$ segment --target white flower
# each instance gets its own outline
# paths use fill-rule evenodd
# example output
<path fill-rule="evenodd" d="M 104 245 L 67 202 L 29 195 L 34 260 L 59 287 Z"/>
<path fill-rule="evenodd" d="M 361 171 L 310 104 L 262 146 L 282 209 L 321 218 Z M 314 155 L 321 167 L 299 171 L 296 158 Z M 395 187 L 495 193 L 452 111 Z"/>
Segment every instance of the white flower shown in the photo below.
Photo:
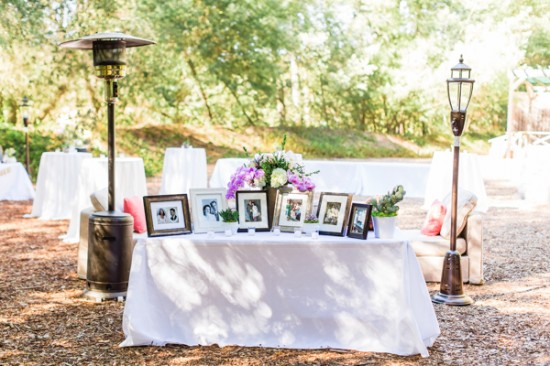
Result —
<path fill-rule="evenodd" d="M 271 180 L 271 185 L 273 188 L 277 188 L 282 186 L 286 184 L 287 182 L 287 173 L 284 169 L 280 168 L 277 168 L 272 171 Z"/>
<path fill-rule="evenodd" d="M 254 186 L 259 187 L 264 187 L 266 185 L 265 176 L 260 177 L 262 178 L 255 178 L 253 182 Z"/>
<path fill-rule="evenodd" d="M 288 151 L 286 154 L 286 158 L 289 163 L 289 169 L 291 169 L 291 170 L 296 167 L 297 164 L 301 162 L 300 156 L 296 154 L 291 151 Z"/>
<path fill-rule="evenodd" d="M 279 160 L 287 160 L 286 155 L 287 154 L 283 151 L 279 150 L 274 153 L 274 157 Z"/>

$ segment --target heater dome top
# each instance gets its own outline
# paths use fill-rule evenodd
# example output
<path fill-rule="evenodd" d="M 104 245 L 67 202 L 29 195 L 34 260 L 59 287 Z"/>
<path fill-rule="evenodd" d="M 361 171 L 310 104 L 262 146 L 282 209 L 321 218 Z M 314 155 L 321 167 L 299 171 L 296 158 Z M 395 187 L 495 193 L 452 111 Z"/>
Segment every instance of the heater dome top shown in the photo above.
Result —
<path fill-rule="evenodd" d="M 104 32 L 100 33 L 97 33 L 73 40 L 63 42 L 59 44 L 60 47 L 65 48 L 88 50 L 91 50 L 93 47 L 93 43 L 97 41 L 125 41 L 125 45 L 127 48 L 132 47 L 137 47 L 155 44 L 155 42 L 147 39 L 140 38 L 120 32 Z"/>

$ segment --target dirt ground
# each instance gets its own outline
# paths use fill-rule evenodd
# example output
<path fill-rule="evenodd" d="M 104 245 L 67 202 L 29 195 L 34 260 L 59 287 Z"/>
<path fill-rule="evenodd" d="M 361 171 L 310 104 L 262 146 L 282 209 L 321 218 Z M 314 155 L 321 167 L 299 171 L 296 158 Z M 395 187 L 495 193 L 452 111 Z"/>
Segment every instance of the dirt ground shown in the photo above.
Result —
<path fill-rule="evenodd" d="M 416 356 L 403 357 L 389 354 L 337 349 L 310 350 L 231 346 L 182 346 L 118 348 L 124 337 L 122 330 L 123 302 L 109 301 L 98 303 L 88 301 L 81 296 L 86 284 L 76 276 L 77 245 L 64 243 L 59 238 L 68 229 L 68 221 L 44 221 L 36 219 L 26 219 L 22 216 L 31 211 L 32 201 L 0 201 L 0 365 L 259 365 L 550 365 L 550 272 L 548 268 L 550 253 L 550 205 L 530 205 L 519 200 L 515 188 L 507 181 L 485 182 L 492 205 L 484 217 L 485 284 L 481 286 L 465 285 L 465 292 L 476 301 L 473 305 L 465 307 L 434 305 L 441 331 L 427 358 Z M 421 200 L 404 198 L 399 219 L 399 228 L 419 228 L 426 213 L 420 209 Z M 439 284 L 428 284 L 429 293 L 439 290 Z M 153 187 L 159 183 L 152 179 L 149 183 Z"/>

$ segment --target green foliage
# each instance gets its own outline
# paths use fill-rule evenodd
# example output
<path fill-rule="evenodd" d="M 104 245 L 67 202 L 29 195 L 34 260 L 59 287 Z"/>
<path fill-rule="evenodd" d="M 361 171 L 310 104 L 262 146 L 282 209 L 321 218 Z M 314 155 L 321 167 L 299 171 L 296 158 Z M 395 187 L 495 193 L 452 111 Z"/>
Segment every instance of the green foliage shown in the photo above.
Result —
<path fill-rule="evenodd" d="M 36 182 L 41 155 L 45 151 L 53 151 L 58 148 L 62 148 L 62 141 L 58 140 L 55 136 L 44 134 L 39 131 L 31 130 L 29 133 L 29 143 L 30 161 L 31 179 Z M 26 155 L 25 146 L 25 134 L 23 130 L 15 128 L 9 124 L 0 124 L 0 145 L 4 150 L 10 148 L 15 149 L 15 156 L 18 161 L 25 164 Z"/>
<path fill-rule="evenodd" d="M 233 222 L 238 222 L 239 216 L 238 212 L 235 210 L 230 209 L 232 208 L 229 208 L 219 211 L 219 214 L 223 221 L 228 223 Z"/>
<path fill-rule="evenodd" d="M 372 216 L 387 217 L 397 216 L 399 208 L 396 204 L 401 201 L 402 201 L 406 193 L 402 185 L 397 185 L 393 189 L 383 196 L 375 198 L 370 198 L 366 203 L 372 205 Z"/>
<path fill-rule="evenodd" d="M 58 48 L 60 42 L 100 31 L 117 30 L 157 41 L 156 45 L 129 50 L 128 76 L 119 81 L 120 96 L 116 116 L 117 127 L 155 126 L 169 124 L 177 126 L 219 126 L 232 130 L 251 126 L 280 128 L 308 138 L 301 151 L 323 157 L 411 156 L 409 150 L 391 149 L 382 152 L 371 140 L 373 134 L 401 135 L 428 146 L 433 136 L 440 145 L 441 136 L 450 135 L 445 80 L 461 52 L 472 69 L 476 81 L 472 103 L 468 114 L 469 128 L 478 135 L 490 130 L 501 134 L 505 129 L 507 98 L 507 72 L 521 64 L 549 66 L 548 1 L 524 0 L 503 3 L 497 0 L 488 0 L 482 8 L 473 0 L 459 2 L 422 0 L 391 2 L 374 1 L 266 0 L 219 0 L 172 0 L 62 1 L 48 2 L 9 0 L 0 3 L 3 20 L 0 24 L 0 109 L 0 120 L 14 126 L 20 122 L 19 103 L 25 94 L 33 101 L 31 122 L 50 135 L 69 119 L 88 134 L 87 146 L 96 150 L 105 145 L 106 108 L 103 94 L 104 82 L 94 77 L 91 52 Z M 149 151 L 148 144 L 122 137 L 122 149 L 137 154 L 153 153 L 146 168 L 152 174 L 160 169 L 159 157 L 169 139 L 160 137 L 157 150 Z M 231 157 L 243 153 L 228 143 L 222 149 Z"/>

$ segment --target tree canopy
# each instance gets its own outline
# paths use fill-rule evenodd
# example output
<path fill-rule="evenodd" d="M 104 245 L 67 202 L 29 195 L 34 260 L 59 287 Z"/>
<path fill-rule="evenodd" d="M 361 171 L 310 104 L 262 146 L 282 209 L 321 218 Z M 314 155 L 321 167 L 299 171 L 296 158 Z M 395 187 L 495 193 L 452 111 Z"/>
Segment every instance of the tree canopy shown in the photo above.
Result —
<path fill-rule="evenodd" d="M 508 71 L 521 65 L 548 67 L 550 30 L 546 17 L 550 10 L 550 3 L 536 0 L 438 1 L 416 0 L 237 0 L 73 0 L 43 1 L 9 0 L 0 3 L 0 58 L 2 66 L 0 70 L 0 123 L 19 125 L 18 108 L 23 95 L 32 100 L 35 125 L 44 131 L 92 140 L 106 118 L 104 114 L 102 81 L 94 76 L 91 53 L 58 48 L 60 42 L 94 33 L 115 30 L 156 41 L 157 45 L 129 50 L 129 75 L 120 82 L 120 112 L 116 123 L 131 125 L 165 124 L 214 125 L 232 128 L 248 126 L 321 126 L 415 136 L 424 136 L 449 127 L 445 123 L 449 110 L 444 83 L 462 53 L 476 81 L 469 119 L 473 130 L 502 130 L 505 126 Z"/>

